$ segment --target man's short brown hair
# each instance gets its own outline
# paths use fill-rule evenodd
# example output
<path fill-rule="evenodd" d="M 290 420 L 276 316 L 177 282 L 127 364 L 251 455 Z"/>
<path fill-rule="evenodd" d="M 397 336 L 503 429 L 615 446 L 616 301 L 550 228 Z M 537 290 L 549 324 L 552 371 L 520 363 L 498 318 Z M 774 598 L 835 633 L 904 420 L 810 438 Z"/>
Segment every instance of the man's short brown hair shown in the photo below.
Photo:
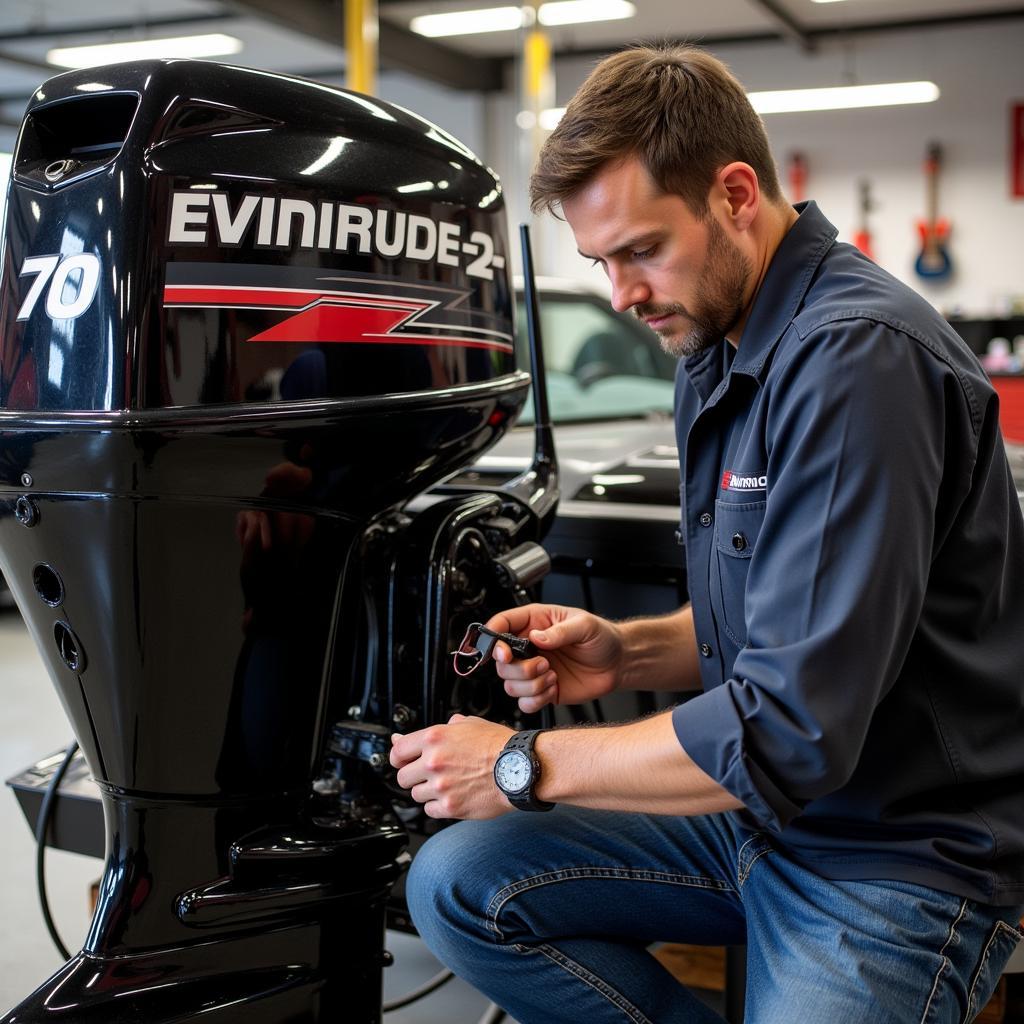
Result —
<path fill-rule="evenodd" d="M 570 102 L 562 119 L 544 145 L 530 182 L 531 210 L 553 209 L 584 186 L 605 164 L 632 156 L 639 158 L 658 187 L 666 193 L 679 195 L 699 218 L 706 215 L 708 193 L 718 168 L 736 160 L 748 163 L 756 172 L 762 192 L 774 203 L 784 202 L 765 129 L 741 85 L 721 61 L 694 46 L 632 47 L 600 61 Z"/>

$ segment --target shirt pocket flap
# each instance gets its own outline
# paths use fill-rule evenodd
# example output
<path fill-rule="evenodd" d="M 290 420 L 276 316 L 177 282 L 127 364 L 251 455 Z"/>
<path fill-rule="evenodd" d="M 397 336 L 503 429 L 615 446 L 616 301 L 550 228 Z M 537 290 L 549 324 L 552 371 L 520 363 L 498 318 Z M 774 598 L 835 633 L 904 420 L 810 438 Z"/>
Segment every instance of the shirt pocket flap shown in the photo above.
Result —
<path fill-rule="evenodd" d="M 755 549 L 765 514 L 766 501 L 735 503 L 716 500 L 715 504 L 716 528 L 715 533 L 716 545 L 719 552 L 734 558 L 749 559 Z"/>

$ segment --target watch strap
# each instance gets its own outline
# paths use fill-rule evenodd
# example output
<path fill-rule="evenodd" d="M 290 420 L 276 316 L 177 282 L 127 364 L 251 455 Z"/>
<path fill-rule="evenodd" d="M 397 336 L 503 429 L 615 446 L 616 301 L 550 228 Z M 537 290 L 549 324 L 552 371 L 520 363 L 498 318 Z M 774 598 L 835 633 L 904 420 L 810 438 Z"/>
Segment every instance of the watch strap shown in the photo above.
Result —
<path fill-rule="evenodd" d="M 511 736 L 500 753 L 499 758 L 508 751 L 517 750 L 523 753 L 530 759 L 532 767 L 531 781 L 527 788 L 518 793 L 510 793 L 502 789 L 510 803 L 517 809 L 531 811 L 549 811 L 556 805 L 552 802 L 544 801 L 535 796 L 535 789 L 540 777 L 541 767 L 534 750 L 536 739 L 543 729 L 522 730 Z"/>

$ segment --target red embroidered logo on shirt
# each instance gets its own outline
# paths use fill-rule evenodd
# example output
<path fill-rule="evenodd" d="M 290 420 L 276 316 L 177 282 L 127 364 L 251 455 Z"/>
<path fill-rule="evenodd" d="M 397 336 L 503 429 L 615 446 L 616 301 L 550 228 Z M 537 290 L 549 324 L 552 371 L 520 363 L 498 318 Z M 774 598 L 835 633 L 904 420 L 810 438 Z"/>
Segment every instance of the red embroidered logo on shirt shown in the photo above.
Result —
<path fill-rule="evenodd" d="M 767 475 L 742 475 L 730 470 L 723 471 L 721 487 L 722 490 L 733 490 L 750 491 L 767 490 Z"/>

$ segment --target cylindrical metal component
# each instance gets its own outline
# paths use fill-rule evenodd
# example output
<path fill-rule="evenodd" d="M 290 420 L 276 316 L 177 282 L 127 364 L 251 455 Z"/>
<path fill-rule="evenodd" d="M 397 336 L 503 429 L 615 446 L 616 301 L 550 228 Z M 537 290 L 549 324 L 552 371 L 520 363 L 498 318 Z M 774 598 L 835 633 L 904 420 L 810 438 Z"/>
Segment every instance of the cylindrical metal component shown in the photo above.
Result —
<path fill-rule="evenodd" d="M 551 559 L 547 552 L 541 545 L 532 542 L 528 542 L 518 546 L 507 554 L 495 560 L 495 569 L 504 586 L 512 587 L 529 588 L 544 578 L 551 569 Z"/>

